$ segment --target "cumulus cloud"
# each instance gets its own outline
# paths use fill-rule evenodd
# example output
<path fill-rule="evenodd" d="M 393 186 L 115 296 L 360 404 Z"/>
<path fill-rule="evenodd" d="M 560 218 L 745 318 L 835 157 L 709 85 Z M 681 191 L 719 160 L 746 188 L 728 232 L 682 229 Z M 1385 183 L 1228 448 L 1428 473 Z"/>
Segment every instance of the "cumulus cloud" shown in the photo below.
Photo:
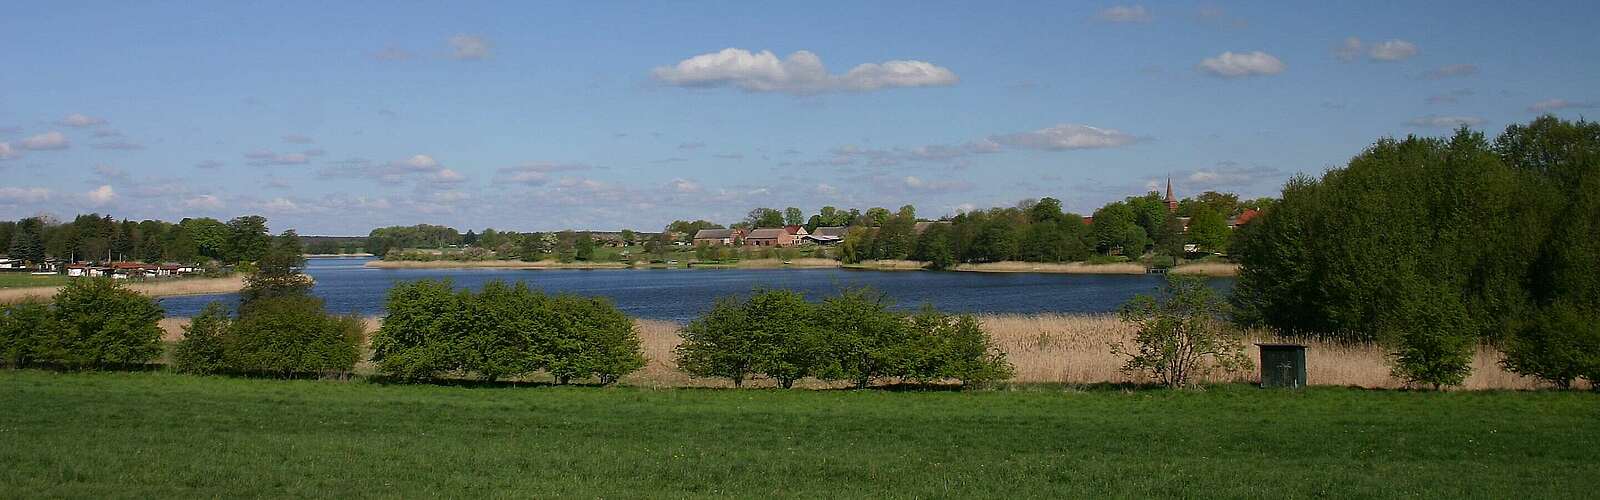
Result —
<path fill-rule="evenodd" d="M 1570 101 L 1565 99 L 1547 99 L 1535 103 L 1526 108 L 1531 112 L 1540 113 L 1551 112 L 1566 109 L 1592 109 L 1600 106 L 1600 104 L 1593 102 Z"/>
<path fill-rule="evenodd" d="M 1435 80 L 1458 77 L 1463 77 L 1477 74 L 1479 69 L 1476 65 L 1470 64 L 1452 64 L 1430 70 L 1422 74 L 1422 78 L 1431 80 Z"/>
<path fill-rule="evenodd" d="M 184 200 L 183 205 L 189 209 L 200 209 L 215 210 L 223 208 L 225 206 L 221 199 L 216 196 L 208 194 L 204 194 L 193 197 Z"/>
<path fill-rule="evenodd" d="M 1357 37 L 1348 37 L 1336 45 L 1333 51 L 1336 58 L 1344 62 L 1352 62 L 1360 57 L 1364 49 L 1364 45 L 1361 39 Z"/>
<path fill-rule="evenodd" d="M 310 157 L 320 155 L 320 152 L 312 154 L 304 153 L 277 153 L 266 150 L 259 150 L 243 154 L 247 165 L 256 166 L 274 166 L 301 165 L 309 163 Z"/>
<path fill-rule="evenodd" d="M 858 65 L 842 75 L 830 74 L 818 56 L 808 51 L 797 51 L 782 59 L 766 50 L 754 53 L 745 49 L 727 48 L 718 52 L 699 55 L 683 60 L 673 66 L 656 67 L 651 76 L 657 81 L 667 85 L 693 88 L 734 87 L 750 92 L 782 92 L 797 95 L 805 95 L 837 91 L 863 92 L 887 88 L 946 86 L 955 85 L 960 80 L 951 70 L 922 61 L 898 60 Z"/>
<path fill-rule="evenodd" d="M 70 145 L 69 141 L 65 135 L 60 132 L 52 131 L 25 138 L 18 142 L 18 147 L 27 150 L 41 151 L 42 150 L 60 150 L 67 149 Z"/>
<path fill-rule="evenodd" d="M 451 57 L 458 60 L 480 60 L 490 58 L 491 47 L 487 40 L 479 36 L 459 34 L 448 39 L 448 44 L 452 50 Z"/>
<path fill-rule="evenodd" d="M 1286 65 L 1275 56 L 1261 51 L 1255 51 L 1246 53 L 1225 52 L 1215 57 L 1205 59 L 1198 65 L 1199 69 L 1212 75 L 1224 78 L 1235 78 L 1262 75 L 1274 75 L 1280 73 L 1286 69 Z"/>
<path fill-rule="evenodd" d="M 78 113 L 74 113 L 67 116 L 57 123 L 61 125 L 75 127 L 88 127 L 100 125 L 107 123 L 103 118 L 92 117 Z"/>
<path fill-rule="evenodd" d="M 1418 53 L 1417 47 L 1412 43 L 1404 40 L 1392 39 L 1372 46 L 1368 52 L 1370 58 L 1379 61 L 1399 61 L 1412 57 Z"/>
<path fill-rule="evenodd" d="M 109 185 L 102 185 L 84 194 L 89 203 L 95 206 L 103 206 L 115 201 L 117 195 L 114 189 Z"/>
<path fill-rule="evenodd" d="M 0 205 L 29 204 L 38 203 L 49 200 L 53 194 L 51 190 L 41 187 L 31 187 L 27 188 L 17 187 L 0 187 Z"/>
<path fill-rule="evenodd" d="M 1109 148 L 1125 146 L 1136 142 L 1138 138 L 1117 130 L 1078 124 L 1059 124 L 1052 127 L 1026 132 L 995 136 L 989 139 L 995 143 L 1016 147 L 1054 151 L 1065 150 Z"/>
<path fill-rule="evenodd" d="M 689 180 L 678 178 L 680 179 L 673 179 L 669 184 L 670 189 L 679 193 L 695 193 L 701 191 L 701 187 L 699 184 Z"/>
<path fill-rule="evenodd" d="M 1450 116 L 1430 115 L 1413 119 L 1406 122 L 1409 126 L 1419 127 L 1442 128 L 1456 128 L 1462 126 L 1475 126 L 1483 124 L 1485 120 L 1481 118 L 1468 116 Z"/>
<path fill-rule="evenodd" d="M 1119 5 L 1106 8 L 1100 11 L 1098 15 L 1099 19 L 1110 22 L 1121 23 L 1137 23 L 1148 22 L 1150 19 L 1150 14 L 1143 5 L 1123 6 Z"/>
<path fill-rule="evenodd" d="M 458 172 L 448 168 L 442 168 L 429 176 L 429 181 L 439 184 L 457 184 L 465 181 L 466 177 Z"/>

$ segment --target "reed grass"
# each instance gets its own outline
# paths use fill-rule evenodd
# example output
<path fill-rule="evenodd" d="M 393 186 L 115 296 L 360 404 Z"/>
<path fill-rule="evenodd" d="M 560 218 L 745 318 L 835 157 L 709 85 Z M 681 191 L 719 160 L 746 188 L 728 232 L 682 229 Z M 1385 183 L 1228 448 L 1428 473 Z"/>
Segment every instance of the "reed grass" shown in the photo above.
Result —
<path fill-rule="evenodd" d="M 953 267 L 954 271 L 983 272 L 1043 273 L 1078 274 L 1143 274 L 1147 272 L 1146 267 L 1137 263 L 1090 264 L 1081 262 L 1063 263 L 1044 263 L 1013 261 L 1003 261 L 988 263 L 962 264 Z"/>
<path fill-rule="evenodd" d="M 1240 267 L 1237 263 L 1214 262 L 1195 262 L 1178 265 L 1167 272 L 1174 274 L 1181 274 L 1214 277 L 1230 277 L 1237 276 L 1239 272 Z"/>
<path fill-rule="evenodd" d="M 152 281 L 124 283 L 126 288 L 151 297 L 162 297 L 192 295 L 203 295 L 238 292 L 244 285 L 244 277 L 237 275 L 223 278 L 181 278 Z M 29 301 L 48 301 L 58 292 L 59 286 L 33 287 L 0 289 L 0 303 L 15 303 Z"/>

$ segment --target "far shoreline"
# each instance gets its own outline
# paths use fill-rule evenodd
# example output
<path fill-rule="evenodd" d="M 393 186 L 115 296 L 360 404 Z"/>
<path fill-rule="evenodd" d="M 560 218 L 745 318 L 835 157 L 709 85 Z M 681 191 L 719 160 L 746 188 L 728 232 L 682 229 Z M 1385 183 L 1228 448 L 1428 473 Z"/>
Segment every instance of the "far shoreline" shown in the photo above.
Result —
<path fill-rule="evenodd" d="M 373 260 L 365 263 L 364 267 L 379 269 L 519 269 L 536 270 L 573 269 L 580 270 L 613 269 L 838 269 L 877 271 L 928 271 L 926 262 L 903 260 L 866 261 L 848 265 L 831 259 L 801 258 L 788 260 L 776 259 L 749 259 L 736 262 L 689 263 L 680 268 L 646 264 L 631 265 L 619 262 L 577 262 L 496 260 L 474 261 L 441 260 L 427 261 L 397 261 Z M 1048 263 L 1003 261 L 990 263 L 960 264 L 948 270 L 955 272 L 1107 275 L 1142 275 L 1150 272 L 1150 268 L 1138 263 L 1089 264 L 1080 262 L 1066 263 Z M 1231 263 L 1199 262 L 1183 264 L 1170 269 L 1169 273 L 1210 277 L 1236 277 L 1240 266 Z"/>

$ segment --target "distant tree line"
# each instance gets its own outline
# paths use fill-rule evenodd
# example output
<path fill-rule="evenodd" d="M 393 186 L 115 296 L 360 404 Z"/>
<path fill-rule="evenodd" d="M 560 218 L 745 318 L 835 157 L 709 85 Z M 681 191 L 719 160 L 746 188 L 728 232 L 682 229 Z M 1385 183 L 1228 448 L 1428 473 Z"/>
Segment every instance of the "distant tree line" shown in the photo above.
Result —
<path fill-rule="evenodd" d="M 1569 122 L 1546 116 L 1524 125 L 1512 125 L 1491 142 L 1483 134 L 1462 128 L 1449 138 L 1381 139 L 1342 167 L 1318 177 L 1299 176 L 1284 186 L 1282 200 L 1248 228 L 1235 251 L 1243 267 L 1232 297 L 1240 322 L 1274 328 L 1286 334 L 1384 344 L 1394 358 L 1396 375 L 1419 384 L 1444 386 L 1460 384 L 1470 372 L 1475 347 L 1484 343 L 1502 346 L 1506 368 L 1565 387 L 1578 378 L 1600 381 L 1600 124 L 1585 121 Z"/>
<path fill-rule="evenodd" d="M 125 219 L 119 221 L 109 215 L 82 214 L 70 222 L 60 223 L 45 217 L 36 217 L 0 222 L 0 242 L 6 242 L 7 256 L 38 264 L 48 259 L 97 262 L 126 261 L 199 263 L 213 260 L 228 264 L 257 261 L 270 247 L 271 235 L 267 232 L 267 218 L 252 215 L 235 218 L 225 223 L 212 218 L 186 218 L 175 224 L 157 220 L 132 221 Z"/>

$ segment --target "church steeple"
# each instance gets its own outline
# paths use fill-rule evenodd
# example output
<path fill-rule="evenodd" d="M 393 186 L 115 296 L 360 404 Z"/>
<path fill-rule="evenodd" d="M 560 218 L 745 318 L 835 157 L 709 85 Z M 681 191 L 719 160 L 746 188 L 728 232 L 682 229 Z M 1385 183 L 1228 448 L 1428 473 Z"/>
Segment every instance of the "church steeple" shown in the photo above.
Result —
<path fill-rule="evenodd" d="M 1178 201 L 1175 197 L 1170 176 L 1167 180 L 1167 185 L 1165 198 L 1164 200 L 1168 208 L 1169 212 L 1176 212 L 1178 207 Z"/>

